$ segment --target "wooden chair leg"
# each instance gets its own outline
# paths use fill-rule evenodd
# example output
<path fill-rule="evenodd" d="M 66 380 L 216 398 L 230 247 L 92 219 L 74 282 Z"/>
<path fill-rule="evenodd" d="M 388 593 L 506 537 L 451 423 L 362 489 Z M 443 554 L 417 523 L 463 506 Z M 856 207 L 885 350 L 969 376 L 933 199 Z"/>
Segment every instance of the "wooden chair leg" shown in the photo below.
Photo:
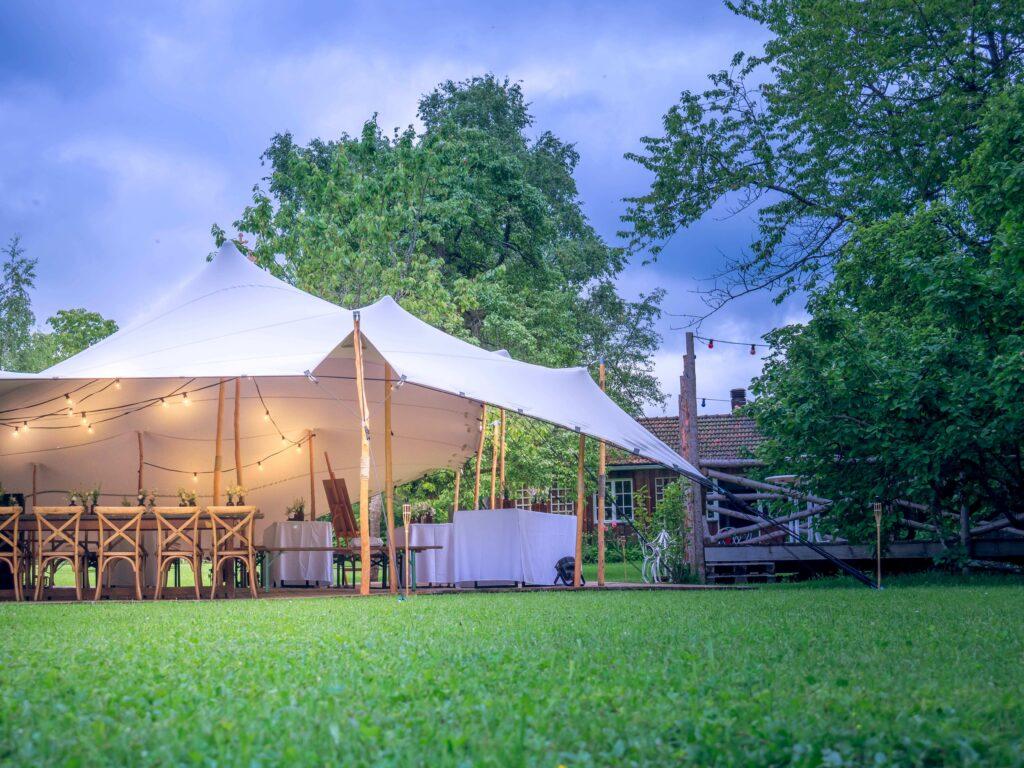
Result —
<path fill-rule="evenodd" d="M 131 561 L 133 565 L 135 586 L 136 598 L 139 602 L 143 601 L 143 597 L 141 583 L 141 561 L 137 558 Z"/>
<path fill-rule="evenodd" d="M 12 577 L 14 586 L 15 598 L 16 602 L 24 601 L 21 587 L 22 570 L 20 561 L 15 560 L 12 566 Z"/>
<path fill-rule="evenodd" d="M 96 586 L 93 599 L 94 601 L 98 601 L 101 597 L 103 586 L 103 579 L 106 562 L 104 556 L 100 555 L 97 560 L 97 571 Z"/>
<path fill-rule="evenodd" d="M 161 599 L 166 577 L 164 572 L 165 566 L 169 565 L 169 561 L 161 559 L 158 563 L 157 579 L 154 592 L 154 600 L 159 600 Z"/>
<path fill-rule="evenodd" d="M 255 559 L 253 556 L 249 556 L 246 563 L 248 568 L 248 572 L 250 589 L 253 598 L 258 600 L 258 593 L 256 581 L 256 574 Z"/>
<path fill-rule="evenodd" d="M 210 600 L 214 600 L 216 596 L 216 592 L 218 579 L 218 572 L 219 570 L 217 561 L 214 558 L 212 571 L 211 584 Z"/>
<path fill-rule="evenodd" d="M 41 556 L 37 561 L 37 575 L 34 593 L 34 601 L 40 601 L 42 592 L 44 577 L 44 567 Z"/>
<path fill-rule="evenodd" d="M 197 556 L 193 556 L 190 560 L 190 562 L 193 572 L 195 598 L 197 601 L 201 599 L 201 559 Z"/>

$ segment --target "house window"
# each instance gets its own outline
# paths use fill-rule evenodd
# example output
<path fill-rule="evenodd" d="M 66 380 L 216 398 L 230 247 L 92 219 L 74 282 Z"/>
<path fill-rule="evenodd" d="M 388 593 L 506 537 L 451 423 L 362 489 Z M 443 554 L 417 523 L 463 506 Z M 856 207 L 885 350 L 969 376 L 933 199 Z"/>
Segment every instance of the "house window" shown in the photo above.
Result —
<path fill-rule="evenodd" d="M 605 518 L 607 522 L 633 519 L 633 483 L 632 478 L 614 478 L 607 481 Z"/>
<path fill-rule="evenodd" d="M 658 477 L 654 479 L 654 499 L 656 504 L 660 504 L 664 498 L 665 488 L 671 483 L 676 481 L 675 477 L 670 476 L 668 477 Z"/>
<path fill-rule="evenodd" d="M 553 484 L 549 492 L 549 508 L 552 513 L 559 513 L 574 514 L 576 510 L 575 507 L 575 492 L 568 489 L 559 487 L 557 484 Z"/>

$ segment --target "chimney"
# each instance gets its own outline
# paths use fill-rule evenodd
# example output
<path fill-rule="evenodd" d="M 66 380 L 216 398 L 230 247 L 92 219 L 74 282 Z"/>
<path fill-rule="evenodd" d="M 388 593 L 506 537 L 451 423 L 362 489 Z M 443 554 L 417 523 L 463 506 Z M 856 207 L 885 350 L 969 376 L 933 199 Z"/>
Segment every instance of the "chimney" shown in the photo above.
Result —
<path fill-rule="evenodd" d="M 745 388 L 735 388 L 730 390 L 731 411 L 735 411 L 739 408 L 743 407 L 746 403 L 746 392 Z"/>

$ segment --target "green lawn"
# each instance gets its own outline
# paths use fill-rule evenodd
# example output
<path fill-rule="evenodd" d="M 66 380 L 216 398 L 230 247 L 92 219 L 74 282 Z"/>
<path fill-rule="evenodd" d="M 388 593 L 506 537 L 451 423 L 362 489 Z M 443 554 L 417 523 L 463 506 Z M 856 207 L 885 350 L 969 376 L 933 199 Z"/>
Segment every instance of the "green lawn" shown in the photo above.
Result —
<path fill-rule="evenodd" d="M 1009 580 L 894 583 L 880 594 L 848 583 L 773 586 L 752 591 L 478 594 L 360 599 L 313 599 L 207 602 L 0 605 L 0 764 L 392 765 L 877 765 L 1022 764 L 1024 748 L 1024 584 Z"/>

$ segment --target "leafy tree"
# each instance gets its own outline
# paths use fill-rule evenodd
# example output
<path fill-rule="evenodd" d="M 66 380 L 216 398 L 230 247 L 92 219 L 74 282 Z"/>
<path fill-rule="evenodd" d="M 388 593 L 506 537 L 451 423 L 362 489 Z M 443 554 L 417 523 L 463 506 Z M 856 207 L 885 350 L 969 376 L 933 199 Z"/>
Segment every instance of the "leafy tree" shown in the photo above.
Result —
<path fill-rule="evenodd" d="M 4 250 L 5 257 L 0 278 L 0 370 L 22 370 L 25 355 L 30 345 L 35 318 L 31 308 L 30 290 L 34 288 L 36 260 L 25 257 L 20 237 L 15 235 L 9 241 Z"/>
<path fill-rule="evenodd" d="M 1020 1 L 981 3 L 946 0 L 855 2 L 849 0 L 739 0 L 727 3 L 735 12 L 766 27 L 774 34 L 760 57 L 736 53 L 730 68 L 711 75 L 711 87 L 700 93 L 685 91 L 663 119 L 664 135 L 644 139 L 644 152 L 631 156 L 655 175 L 649 193 L 633 199 L 626 220 L 633 249 L 649 248 L 656 257 L 670 234 L 699 220 L 716 203 L 755 208 L 760 233 L 748 252 L 731 260 L 707 298 L 712 310 L 735 296 L 764 288 L 779 289 L 781 294 L 816 285 L 847 252 L 855 224 L 913 212 L 919 204 L 947 201 L 950 180 L 980 141 L 979 123 L 986 103 L 1006 85 L 1019 80 L 1024 64 L 1024 6 Z"/>
<path fill-rule="evenodd" d="M 607 359 L 610 391 L 631 411 L 662 399 L 650 358 L 659 340 L 653 325 L 659 314 L 660 291 L 631 303 L 616 293 L 613 281 L 625 264 L 623 253 L 601 241 L 582 212 L 573 174 L 579 158 L 575 148 L 546 131 L 530 140 L 533 121 L 519 85 L 487 76 L 456 83 L 448 81 L 421 99 L 419 115 L 425 129 L 418 134 L 411 128 L 386 137 L 374 116 L 357 136 L 296 146 L 290 134 L 277 135 L 263 156 L 271 171 L 234 227 L 253 238 L 251 248 L 257 262 L 306 290 L 345 306 L 362 306 L 389 294 L 415 315 L 447 331 L 493 349 L 506 348 L 514 357 L 546 365 L 569 366 Z M 226 236 L 223 228 L 213 227 L 218 243 Z"/>
<path fill-rule="evenodd" d="M 1002 514 L 1024 522 L 1024 410 L 1019 405 L 1024 386 L 1024 117 L 1024 86 L 1017 86 L 992 98 L 980 117 L 975 151 L 949 186 L 948 200 L 920 202 L 914 210 L 853 228 L 831 285 L 814 292 L 809 304 L 812 321 L 773 332 L 773 351 L 753 389 L 759 397 L 751 408 L 770 439 L 760 449 L 769 462 L 804 475 L 816 492 L 837 501 L 828 523 L 849 537 L 863 539 L 873 524 L 867 510 L 873 500 L 925 502 L 938 529 L 947 528 L 948 512 L 966 509 L 975 519 Z M 890 507 L 888 527 L 897 526 L 900 509 Z"/>
<path fill-rule="evenodd" d="M 74 355 L 117 331 L 118 327 L 115 321 L 106 319 L 98 313 L 81 308 L 59 310 L 46 321 L 52 332 L 37 331 L 32 334 L 31 341 L 23 356 L 24 370 L 31 371 L 40 371 Z"/>

